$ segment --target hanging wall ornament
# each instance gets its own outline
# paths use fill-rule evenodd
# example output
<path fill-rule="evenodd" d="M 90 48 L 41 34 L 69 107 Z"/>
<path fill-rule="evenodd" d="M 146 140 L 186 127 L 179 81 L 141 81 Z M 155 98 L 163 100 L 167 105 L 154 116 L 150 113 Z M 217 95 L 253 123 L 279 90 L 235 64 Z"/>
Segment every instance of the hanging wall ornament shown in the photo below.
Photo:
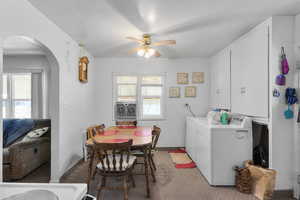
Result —
<path fill-rule="evenodd" d="M 281 47 L 281 66 L 282 74 L 286 75 L 287 73 L 288 75 L 289 70 L 289 66 L 287 58 L 285 52 L 284 47 Z"/>
<path fill-rule="evenodd" d="M 286 77 L 282 74 L 280 74 L 276 76 L 276 81 L 275 79 L 276 84 L 280 86 L 284 86 L 286 83 Z"/>
<path fill-rule="evenodd" d="M 88 68 L 89 60 L 87 56 L 86 57 L 86 53 L 84 47 L 84 45 L 83 44 L 79 44 L 79 49 L 80 47 L 79 52 L 79 81 L 83 83 L 89 82 L 88 81 Z"/>
<path fill-rule="evenodd" d="M 275 88 L 273 91 L 273 97 L 277 97 L 276 98 L 280 97 L 280 91 L 279 90 Z"/>

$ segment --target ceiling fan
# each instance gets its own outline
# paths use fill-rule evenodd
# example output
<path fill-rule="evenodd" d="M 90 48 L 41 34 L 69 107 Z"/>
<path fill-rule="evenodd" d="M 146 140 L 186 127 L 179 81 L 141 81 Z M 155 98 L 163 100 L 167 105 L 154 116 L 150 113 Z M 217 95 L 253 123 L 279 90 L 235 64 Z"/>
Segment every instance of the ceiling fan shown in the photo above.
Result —
<path fill-rule="evenodd" d="M 157 50 L 152 47 L 158 46 L 173 45 L 177 44 L 175 40 L 166 40 L 155 42 L 152 43 L 151 36 L 150 34 L 144 34 L 142 39 L 138 39 L 133 37 L 126 37 L 127 39 L 135 41 L 139 43 L 141 45 L 138 47 L 134 48 L 129 51 L 129 53 L 136 53 L 136 51 L 138 55 L 147 58 L 149 58 L 153 56 L 160 57 L 161 55 L 158 50 Z"/>

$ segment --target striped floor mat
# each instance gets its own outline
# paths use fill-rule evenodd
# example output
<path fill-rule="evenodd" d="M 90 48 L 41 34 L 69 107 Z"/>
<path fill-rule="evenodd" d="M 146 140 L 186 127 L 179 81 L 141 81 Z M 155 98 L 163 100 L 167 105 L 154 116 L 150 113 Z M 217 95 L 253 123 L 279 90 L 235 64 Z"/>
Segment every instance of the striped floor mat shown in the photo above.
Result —
<path fill-rule="evenodd" d="M 176 149 L 178 150 L 173 150 L 168 152 L 171 157 L 172 160 L 175 165 L 175 168 L 181 169 L 186 168 L 195 168 L 196 166 L 197 165 L 193 162 L 184 149 Z"/>

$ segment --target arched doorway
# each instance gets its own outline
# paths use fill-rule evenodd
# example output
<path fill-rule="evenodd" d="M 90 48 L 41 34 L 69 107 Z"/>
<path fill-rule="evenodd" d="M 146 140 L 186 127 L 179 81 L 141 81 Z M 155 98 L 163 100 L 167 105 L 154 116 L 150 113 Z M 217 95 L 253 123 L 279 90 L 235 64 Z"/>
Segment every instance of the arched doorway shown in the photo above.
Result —
<path fill-rule="evenodd" d="M 42 159 L 44 155 L 48 152 L 51 156 L 49 168 L 50 173 L 49 174 L 49 179 L 54 180 L 59 176 L 59 167 L 58 163 L 59 157 L 59 101 L 59 65 L 55 56 L 48 47 L 43 44 L 36 39 L 24 36 L 9 36 L 4 39 L 3 44 L 3 71 L 6 75 L 5 79 L 9 85 L 2 85 L 3 89 L 2 101 L 2 110 L 6 109 L 3 113 L 3 117 L 17 118 L 24 118 L 35 119 L 32 121 L 42 121 L 46 119 L 50 119 L 51 123 L 50 127 L 51 131 L 49 148 L 41 147 L 41 149 L 34 147 L 26 153 L 37 155 Z M 16 83 L 19 80 L 21 86 L 23 81 L 30 83 L 30 99 L 28 94 L 26 94 L 24 87 L 19 87 L 19 99 L 16 98 L 16 93 L 13 87 L 18 87 Z M 32 173 L 33 170 L 41 165 L 44 161 L 39 162 L 25 170 L 22 175 Z M 6 67 L 9 55 L 10 56 L 10 60 L 16 68 L 12 70 Z M 16 136 L 16 141 L 24 140 L 27 135 L 22 134 L 22 136 Z M 3 178 L 6 172 L 5 168 L 5 159 L 3 159 Z M 43 126 L 49 126 L 44 124 L 37 128 L 43 128 Z M 22 98 L 25 94 L 29 98 Z M 44 151 L 40 155 L 38 151 Z M 23 64 L 26 60 L 27 66 Z M 4 154 L 5 152 L 5 146 L 4 147 Z M 30 82 L 28 80 L 30 76 Z"/>

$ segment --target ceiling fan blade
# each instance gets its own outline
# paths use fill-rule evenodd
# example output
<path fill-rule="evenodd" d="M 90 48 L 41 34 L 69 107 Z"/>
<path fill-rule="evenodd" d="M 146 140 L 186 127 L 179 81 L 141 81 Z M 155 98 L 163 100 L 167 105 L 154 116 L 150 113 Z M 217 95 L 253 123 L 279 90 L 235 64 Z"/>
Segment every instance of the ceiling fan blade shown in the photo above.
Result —
<path fill-rule="evenodd" d="M 154 56 L 159 57 L 161 56 L 160 52 L 156 50 Z"/>
<path fill-rule="evenodd" d="M 165 41 L 161 41 L 152 43 L 152 46 L 158 46 L 171 45 L 175 45 L 176 43 L 176 41 L 174 40 L 163 40 Z"/>
<path fill-rule="evenodd" d="M 143 40 L 132 37 L 126 37 L 126 39 L 132 40 L 140 43 L 144 43 L 144 41 Z"/>
<path fill-rule="evenodd" d="M 128 1 L 122 0 L 105 0 L 107 4 L 111 6 L 111 8 L 115 10 L 119 14 L 124 17 L 127 21 L 133 25 L 141 32 L 148 32 L 150 31 L 150 27 L 148 23 L 144 19 L 141 14 L 140 6 L 139 5 L 141 1 L 137 0 L 132 0 Z"/>
<path fill-rule="evenodd" d="M 142 47 L 138 47 L 134 48 L 128 51 L 129 54 L 132 54 L 144 48 Z"/>

